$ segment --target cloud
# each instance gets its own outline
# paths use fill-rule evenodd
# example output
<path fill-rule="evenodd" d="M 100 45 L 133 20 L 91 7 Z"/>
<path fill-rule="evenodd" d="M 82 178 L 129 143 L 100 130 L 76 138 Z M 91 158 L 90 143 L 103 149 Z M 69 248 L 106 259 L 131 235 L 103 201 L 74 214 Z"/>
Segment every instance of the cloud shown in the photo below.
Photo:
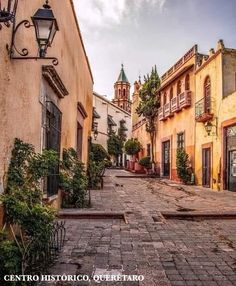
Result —
<path fill-rule="evenodd" d="M 135 14 L 142 9 L 145 4 L 148 4 L 150 8 L 157 7 L 161 12 L 163 8 L 166 0 L 74 0 L 75 5 L 79 19 L 83 29 L 87 31 L 95 27 L 98 29 L 112 26 L 121 24 L 123 20 L 131 15 Z"/>

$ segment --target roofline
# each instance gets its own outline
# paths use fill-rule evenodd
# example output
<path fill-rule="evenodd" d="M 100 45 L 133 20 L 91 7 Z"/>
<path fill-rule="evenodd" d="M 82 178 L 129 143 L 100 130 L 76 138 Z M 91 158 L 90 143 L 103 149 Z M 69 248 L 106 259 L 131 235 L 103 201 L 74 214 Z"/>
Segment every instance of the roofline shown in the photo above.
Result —
<path fill-rule="evenodd" d="M 98 94 L 97 92 L 93 91 L 93 95 L 96 96 L 101 99 L 112 105 L 114 107 L 123 112 L 131 117 L 131 113 L 130 113 L 119 107 L 106 98 L 102 95 Z"/>
<path fill-rule="evenodd" d="M 162 91 L 164 89 L 175 81 L 176 81 L 176 79 L 194 67 L 194 64 L 193 64 L 186 66 L 180 70 L 172 77 L 166 82 L 162 85 L 160 87 L 157 91 L 158 92 Z"/>
<path fill-rule="evenodd" d="M 78 34 L 82 44 L 82 46 L 85 56 L 87 64 L 93 84 L 94 84 L 94 81 L 92 72 L 90 64 L 88 58 L 85 48 L 81 32 L 79 26 L 78 20 L 75 9 L 74 5 L 73 0 L 70 0 L 70 2 L 72 9 L 75 21 L 77 28 Z"/>

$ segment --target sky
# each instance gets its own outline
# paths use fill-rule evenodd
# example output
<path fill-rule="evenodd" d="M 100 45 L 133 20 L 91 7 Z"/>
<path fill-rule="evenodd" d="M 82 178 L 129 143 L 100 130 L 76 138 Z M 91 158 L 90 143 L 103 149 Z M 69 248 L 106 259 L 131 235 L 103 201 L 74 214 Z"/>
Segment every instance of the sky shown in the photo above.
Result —
<path fill-rule="evenodd" d="M 215 48 L 218 40 L 223 39 L 226 47 L 236 48 L 236 32 L 235 34 L 236 20 L 235 14 L 236 8 L 236 0 L 74 0 L 75 6 L 84 43 L 91 67 L 94 79 L 94 91 L 106 96 L 111 99 L 114 95 L 114 84 L 118 77 L 123 62 L 125 71 L 131 85 L 138 79 L 140 74 L 142 80 L 144 75 L 149 73 L 155 64 L 160 76 L 166 71 L 194 45 L 198 44 L 199 53 L 207 53 L 211 48 Z"/>

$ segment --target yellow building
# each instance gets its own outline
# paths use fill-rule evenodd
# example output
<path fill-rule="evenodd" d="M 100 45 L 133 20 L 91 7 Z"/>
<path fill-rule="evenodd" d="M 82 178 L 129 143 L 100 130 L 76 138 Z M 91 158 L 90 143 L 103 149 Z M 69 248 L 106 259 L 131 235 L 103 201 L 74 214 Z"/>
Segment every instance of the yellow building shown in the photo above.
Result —
<path fill-rule="evenodd" d="M 72 1 L 64 0 L 50 0 L 51 9 L 42 7 L 42 0 L 20 0 L 18 4 L 15 19 L 15 27 L 24 20 L 15 33 L 15 42 L 11 43 L 13 32 L 13 23 L 8 29 L 3 23 L 0 32 L 0 64 L 1 68 L 0 79 L 0 112 L 1 116 L 0 125 L 0 192 L 3 192 L 3 179 L 8 167 L 14 140 L 16 137 L 35 146 L 36 152 L 40 152 L 45 148 L 51 148 L 61 152 L 65 148 L 72 147 L 76 149 L 82 161 L 86 164 L 88 153 L 88 139 L 91 133 L 93 100 L 93 79 L 74 9 Z M 52 11 L 56 19 L 55 30 L 59 27 L 52 44 L 47 50 L 46 58 L 41 58 L 45 56 L 43 43 L 39 49 L 35 31 L 31 18 L 39 8 L 48 13 Z M 60 206 L 57 184 L 52 188 L 48 187 L 45 193 L 45 198 L 56 206 Z"/>
<path fill-rule="evenodd" d="M 190 165 L 195 176 L 196 184 L 215 189 L 227 189 L 232 191 L 236 191 L 236 117 L 235 113 L 236 107 L 236 49 L 225 48 L 223 41 L 221 39 L 217 44 L 216 50 L 211 48 L 208 55 L 200 54 L 196 45 L 192 48 L 169 69 L 165 74 L 161 76 L 161 85 L 157 94 L 160 98 L 160 107 L 156 127 L 155 158 L 160 176 L 169 178 L 175 180 L 179 180 L 177 175 L 176 164 L 176 152 L 178 147 L 184 148 L 189 155 Z M 136 82 L 134 88 L 132 112 L 132 121 L 133 129 L 132 136 L 139 139 L 144 148 L 139 157 L 148 155 L 149 134 L 145 131 L 145 119 L 139 117 L 135 111 L 139 103 L 139 90 L 141 83 Z"/>
<path fill-rule="evenodd" d="M 178 148 L 184 148 L 189 155 L 191 166 L 194 166 L 194 120 L 195 110 L 194 106 L 195 100 L 195 79 L 194 74 L 197 63 L 202 56 L 197 52 L 197 45 L 195 45 L 174 64 L 165 74 L 161 76 L 161 86 L 158 92 L 158 96 L 160 97 L 160 106 L 158 118 L 156 144 L 156 157 L 160 165 L 160 175 L 174 180 L 178 180 L 176 165 L 176 152 Z"/>
<path fill-rule="evenodd" d="M 223 41 L 221 39 L 217 45 L 216 50 L 211 49 L 208 55 L 203 58 L 198 64 L 195 72 L 196 90 L 195 118 L 196 122 L 195 165 L 195 171 L 197 184 L 216 189 L 227 189 L 232 191 L 236 191 L 236 104 L 236 49 L 225 48 Z"/>

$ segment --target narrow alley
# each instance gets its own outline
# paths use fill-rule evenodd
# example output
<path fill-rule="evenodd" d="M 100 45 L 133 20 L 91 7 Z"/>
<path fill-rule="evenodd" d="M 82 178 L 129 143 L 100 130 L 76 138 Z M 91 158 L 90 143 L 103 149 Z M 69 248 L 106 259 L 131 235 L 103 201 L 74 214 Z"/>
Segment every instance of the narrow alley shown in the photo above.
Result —
<path fill-rule="evenodd" d="M 196 187 L 173 184 L 169 181 L 152 178 L 135 178 L 125 171 L 121 170 L 107 170 L 105 176 L 104 189 L 91 191 L 92 208 L 78 212 L 98 211 L 109 212 L 121 212 L 125 214 L 125 220 L 119 219 L 66 219 L 67 236 L 65 246 L 56 264 L 51 270 L 51 274 L 79 274 L 91 276 L 91 281 L 74 284 L 66 281 L 64 285 L 98 285 L 96 281 L 92 281 L 92 276 L 102 274 L 143 275 L 145 280 L 137 282 L 101 282 L 100 285 L 138 285 L 142 286 L 193 285 L 215 286 L 220 285 L 236 285 L 236 219 L 193 219 L 188 218 L 179 220 L 174 218 L 166 219 L 160 214 L 168 211 L 195 212 L 215 212 L 224 211 L 229 213 L 233 210 L 236 193 L 222 191 L 218 192 Z"/>

